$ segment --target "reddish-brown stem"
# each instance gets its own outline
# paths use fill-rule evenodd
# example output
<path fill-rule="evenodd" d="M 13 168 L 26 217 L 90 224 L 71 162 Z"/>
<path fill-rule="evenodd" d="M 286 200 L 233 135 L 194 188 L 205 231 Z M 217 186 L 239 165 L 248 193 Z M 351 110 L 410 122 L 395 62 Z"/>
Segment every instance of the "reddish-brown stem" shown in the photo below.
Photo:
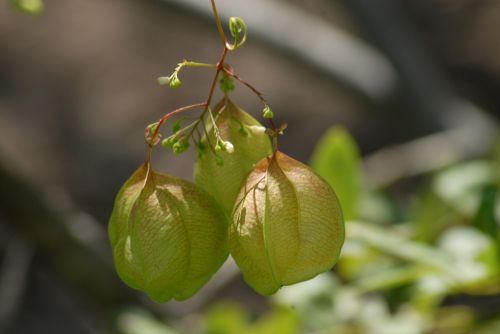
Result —
<path fill-rule="evenodd" d="M 227 39 L 224 32 L 218 13 L 215 2 L 215 0 L 211 0 L 212 9 L 216 24 L 219 34 L 219 35 L 224 46 L 228 45 L 227 44 Z"/>
<path fill-rule="evenodd" d="M 257 96 L 261 101 L 264 105 L 267 105 L 267 101 L 264 97 L 262 93 L 249 83 L 234 73 L 234 71 L 230 68 L 225 67 L 223 70 L 227 75 L 235 79 L 244 85 L 257 95 Z M 277 131 L 278 129 L 272 119 L 268 119 L 271 129 Z"/>
<path fill-rule="evenodd" d="M 261 102 L 267 105 L 267 101 L 264 97 L 263 94 L 254 87 L 249 83 L 234 73 L 232 69 L 227 68 L 223 68 L 223 70 L 226 74 L 235 79 L 244 85 L 257 95 Z"/>
<path fill-rule="evenodd" d="M 269 118 L 268 121 L 270 125 L 272 130 L 277 131 L 278 129 L 275 124 L 273 120 L 274 119 Z"/>
<path fill-rule="evenodd" d="M 204 103 L 199 103 L 186 106 L 177 109 L 165 115 L 161 118 L 159 120 L 157 123 L 156 128 L 148 144 L 150 147 L 154 145 L 156 137 L 157 137 L 161 126 L 166 121 L 170 118 L 182 112 L 198 107 L 207 107 L 207 102 L 202 102 Z M 147 138 L 148 134 L 149 129 L 146 129 L 146 136 Z"/>
<path fill-rule="evenodd" d="M 208 110 L 209 107 L 211 103 L 215 89 L 217 82 L 218 77 L 220 73 L 224 68 L 224 64 L 227 54 L 229 50 L 226 45 L 225 47 L 224 45 L 224 49 L 220 58 L 217 64 L 216 65 L 216 72 L 212 81 L 207 100 L 207 105 L 205 111 Z"/>
<path fill-rule="evenodd" d="M 155 145 L 155 141 L 158 135 L 160 129 L 164 122 L 173 116 L 182 112 L 198 107 L 203 107 L 205 108 L 200 117 L 200 122 L 203 118 L 203 117 L 208 110 L 212 100 L 217 82 L 218 77 L 220 73 L 224 67 L 224 62 L 228 52 L 229 51 L 227 47 L 224 47 L 222 54 L 216 66 L 216 72 L 212 81 L 209 92 L 206 102 L 189 105 L 175 110 L 163 116 L 157 123 L 156 129 L 147 144 L 151 147 Z M 149 129 L 146 129 L 146 138 L 150 134 L 148 133 Z"/>
<path fill-rule="evenodd" d="M 180 108 L 173 111 L 160 118 L 153 134 L 148 142 L 149 150 L 149 156 L 150 156 L 152 147 L 156 145 L 156 141 L 160 128 L 165 121 L 177 114 L 196 107 L 205 107 L 199 118 L 194 125 L 192 131 L 194 131 L 200 122 L 203 121 L 205 115 L 210 109 L 215 90 L 220 73 L 223 72 L 232 77 L 243 84 L 256 94 L 263 103 L 267 106 L 267 102 L 262 93 L 250 84 L 235 74 L 231 68 L 225 66 L 225 60 L 227 55 L 230 50 L 230 45 L 224 33 L 217 10 L 215 3 L 215 0 L 211 0 L 212 8 L 219 33 L 224 45 L 223 51 L 216 65 L 216 72 L 211 83 L 208 95 L 206 102 L 191 105 Z M 276 133 L 278 129 L 275 125 L 272 119 L 269 119 L 270 126 Z M 149 129 L 146 129 L 146 138 L 149 138 Z"/>

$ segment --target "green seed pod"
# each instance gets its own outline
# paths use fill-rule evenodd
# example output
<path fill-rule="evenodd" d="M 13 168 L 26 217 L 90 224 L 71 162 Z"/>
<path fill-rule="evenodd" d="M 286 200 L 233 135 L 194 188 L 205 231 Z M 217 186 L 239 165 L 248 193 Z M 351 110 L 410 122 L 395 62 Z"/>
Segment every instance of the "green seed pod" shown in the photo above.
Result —
<path fill-rule="evenodd" d="M 307 166 L 280 152 L 276 152 L 273 156 L 260 161 L 249 175 L 240 192 L 233 211 L 233 221 L 230 228 L 229 239 L 230 253 L 242 271 L 246 282 L 260 294 L 271 295 L 281 287 L 310 279 L 320 273 L 330 270 L 337 261 L 344 238 L 344 225 L 339 201 L 330 186 Z"/>
<path fill-rule="evenodd" d="M 236 198 L 245 179 L 255 164 L 271 152 L 271 145 L 268 136 L 264 133 L 259 133 L 250 131 L 242 132 L 241 128 L 261 126 L 259 122 L 250 115 L 236 106 L 230 99 L 223 99 L 214 110 L 215 120 L 221 139 L 227 143 L 225 147 L 220 146 L 217 155 L 208 150 L 203 154 L 197 157 L 194 174 L 195 183 L 213 197 L 225 211 L 229 218 Z M 212 126 L 208 125 L 209 141 L 213 146 L 217 143 L 215 132 Z M 201 141 L 208 145 L 206 138 Z"/>
<path fill-rule="evenodd" d="M 171 299 L 184 300 L 190 297 L 200 289 L 218 269 L 227 257 L 227 224 L 223 213 L 211 199 L 191 183 L 166 175 L 153 172 L 148 164 L 144 164 L 127 180 L 117 196 L 109 224 L 109 233 L 116 269 L 122 280 L 131 287 L 146 292 L 150 298 L 158 302 L 165 302 Z"/>

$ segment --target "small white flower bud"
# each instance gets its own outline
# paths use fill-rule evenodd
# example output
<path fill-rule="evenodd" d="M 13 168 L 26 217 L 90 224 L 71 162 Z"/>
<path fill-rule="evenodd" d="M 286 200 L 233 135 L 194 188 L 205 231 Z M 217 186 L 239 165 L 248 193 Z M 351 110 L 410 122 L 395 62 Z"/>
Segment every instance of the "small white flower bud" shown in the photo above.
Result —
<path fill-rule="evenodd" d="M 224 143 L 224 147 L 227 152 L 231 154 L 232 153 L 234 152 L 234 147 L 232 143 L 228 141 L 225 141 Z"/>
<path fill-rule="evenodd" d="M 158 84 L 163 86 L 164 85 L 168 85 L 170 83 L 171 79 L 170 77 L 158 77 L 157 80 Z"/>
<path fill-rule="evenodd" d="M 254 125 L 250 126 L 248 126 L 248 128 L 252 133 L 257 135 L 264 134 L 266 130 L 266 128 L 262 126 Z"/>

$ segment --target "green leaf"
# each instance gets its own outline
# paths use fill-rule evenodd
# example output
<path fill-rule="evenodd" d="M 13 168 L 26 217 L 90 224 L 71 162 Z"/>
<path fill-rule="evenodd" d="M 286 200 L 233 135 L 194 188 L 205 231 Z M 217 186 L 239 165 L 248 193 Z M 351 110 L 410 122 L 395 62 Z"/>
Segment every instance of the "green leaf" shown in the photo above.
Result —
<path fill-rule="evenodd" d="M 251 318 L 240 305 L 236 303 L 220 302 L 211 307 L 205 314 L 206 330 L 206 334 L 226 334 L 243 333 L 248 328 Z"/>
<path fill-rule="evenodd" d="M 478 209 L 474 219 L 473 220 L 473 225 L 477 227 L 481 231 L 485 233 L 494 239 L 497 239 L 499 226 L 498 222 L 496 220 L 496 216 L 495 212 L 498 194 L 498 186 L 495 184 L 489 184 L 484 187 L 482 192 L 481 201 Z"/>
<path fill-rule="evenodd" d="M 395 230 L 391 230 L 387 227 L 382 228 L 372 224 L 357 222 L 352 222 L 346 226 L 347 230 L 347 237 L 367 244 L 386 254 L 414 263 L 419 263 L 438 270 L 453 277 L 457 274 L 458 270 L 453 262 L 453 258 L 450 254 L 432 247 L 420 242 L 412 241 L 407 238 L 396 233 Z"/>
<path fill-rule="evenodd" d="M 39 15 L 43 13 L 44 8 L 44 4 L 42 0 L 11 0 L 10 2 L 13 8 L 14 8 L 22 12 L 32 15 Z"/>
<path fill-rule="evenodd" d="M 357 218 L 358 214 L 358 204 L 360 193 L 360 184 L 361 180 L 360 165 L 360 155 L 358 147 L 355 141 L 345 129 L 340 127 L 335 127 L 328 130 L 325 135 L 321 138 L 314 151 L 310 163 L 313 169 L 329 183 L 336 193 L 339 198 L 342 208 L 344 216 L 346 220 Z"/>
<path fill-rule="evenodd" d="M 249 334 L 277 334 L 275 333 L 292 334 L 299 333 L 299 323 L 297 314 L 290 308 L 283 306 L 276 306 L 272 313 L 267 314 L 263 317 L 259 319 L 257 323 L 253 327 L 252 325 L 251 329 L 245 333 Z"/>
<path fill-rule="evenodd" d="M 121 333 L 126 334 L 181 334 L 166 325 L 152 316 L 152 315 L 141 309 L 136 309 L 134 308 L 120 313 L 117 318 L 117 327 Z"/>
<path fill-rule="evenodd" d="M 433 190 L 448 204 L 454 209 L 465 217 L 470 218 L 474 217 L 480 205 L 482 190 L 484 186 L 494 181 L 497 166 L 493 163 L 486 161 L 472 161 L 448 168 L 437 175 L 433 182 Z"/>
<path fill-rule="evenodd" d="M 450 206 L 443 201 L 433 190 L 426 190 L 423 195 L 416 200 L 411 215 L 413 219 L 415 232 L 415 239 L 425 242 L 433 241 L 444 229 L 456 223 L 459 218 L 454 210 L 451 210 Z"/>

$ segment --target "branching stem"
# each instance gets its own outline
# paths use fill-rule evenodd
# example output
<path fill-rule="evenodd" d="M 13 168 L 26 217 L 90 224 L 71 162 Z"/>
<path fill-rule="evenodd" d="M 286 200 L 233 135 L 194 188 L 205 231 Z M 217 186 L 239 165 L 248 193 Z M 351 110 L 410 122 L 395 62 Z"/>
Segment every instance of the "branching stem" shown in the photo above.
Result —
<path fill-rule="evenodd" d="M 161 126 L 170 118 L 182 112 L 199 107 L 204 107 L 203 111 L 195 122 L 191 125 L 192 127 L 187 137 L 192 136 L 195 130 L 197 131 L 198 124 L 203 121 L 207 113 L 210 112 L 210 116 L 213 120 L 212 112 L 210 108 L 220 73 L 223 72 L 243 84 L 256 94 L 263 104 L 267 107 L 267 102 L 262 93 L 250 84 L 234 73 L 231 67 L 224 65 L 228 52 L 232 50 L 231 45 L 228 41 L 224 32 L 222 24 L 216 7 L 215 0 L 211 0 L 212 8 L 219 35 L 223 43 L 224 48 L 218 61 L 216 64 L 201 63 L 185 60 L 177 65 L 173 75 L 176 77 L 179 71 L 184 67 L 209 67 L 217 69 L 211 83 L 206 102 L 199 103 L 179 108 L 163 116 L 155 125 L 154 133 L 150 133 L 151 129 L 148 127 L 146 130 L 146 137 L 150 155 L 152 147 L 158 143 L 158 137 Z M 278 132 L 273 120 L 269 119 L 270 125 L 273 131 Z"/>
<path fill-rule="evenodd" d="M 186 106 L 177 109 L 165 115 L 157 122 L 156 127 L 148 143 L 149 146 L 151 147 L 155 145 L 155 142 L 162 124 L 170 118 L 180 113 L 194 108 L 201 107 L 206 107 L 207 103 L 205 102 L 201 102 L 203 103 L 199 103 Z M 150 128 L 146 129 L 146 138 L 148 137 L 148 133 L 149 129 Z"/>

